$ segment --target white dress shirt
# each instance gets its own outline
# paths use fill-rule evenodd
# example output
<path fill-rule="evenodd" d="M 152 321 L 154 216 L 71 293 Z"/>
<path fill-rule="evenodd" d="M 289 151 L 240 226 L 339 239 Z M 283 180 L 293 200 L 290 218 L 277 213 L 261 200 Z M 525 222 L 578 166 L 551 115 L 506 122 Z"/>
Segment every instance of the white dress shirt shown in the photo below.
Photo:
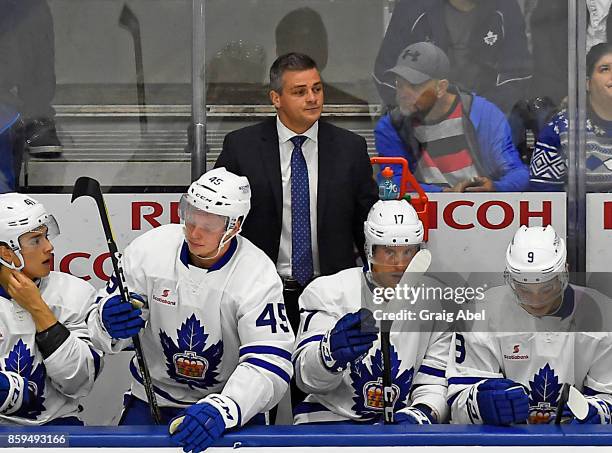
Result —
<path fill-rule="evenodd" d="M 308 130 L 301 134 L 295 133 L 284 125 L 277 116 L 276 124 L 279 139 L 280 165 L 282 180 L 283 203 L 282 208 L 282 224 L 279 251 L 276 268 L 281 277 L 292 277 L 292 235 L 291 204 L 291 157 L 294 147 L 290 139 L 297 135 L 307 136 L 302 146 L 302 151 L 307 165 L 310 197 L 310 211 L 311 241 L 314 276 L 320 275 L 319 257 L 317 241 L 317 195 L 318 173 L 318 120 Z"/>

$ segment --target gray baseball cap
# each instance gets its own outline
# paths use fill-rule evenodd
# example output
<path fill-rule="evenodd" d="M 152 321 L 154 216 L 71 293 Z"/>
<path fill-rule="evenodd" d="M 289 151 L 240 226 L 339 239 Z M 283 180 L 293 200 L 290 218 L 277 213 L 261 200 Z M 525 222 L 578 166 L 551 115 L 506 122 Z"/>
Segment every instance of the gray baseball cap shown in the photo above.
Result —
<path fill-rule="evenodd" d="M 385 72 L 388 74 L 394 74 L 403 78 L 413 84 L 420 84 L 432 79 L 447 79 L 450 71 L 450 64 L 447 55 L 440 48 L 429 42 L 419 42 L 406 47 L 400 54 L 397 60 L 396 66 Z"/>

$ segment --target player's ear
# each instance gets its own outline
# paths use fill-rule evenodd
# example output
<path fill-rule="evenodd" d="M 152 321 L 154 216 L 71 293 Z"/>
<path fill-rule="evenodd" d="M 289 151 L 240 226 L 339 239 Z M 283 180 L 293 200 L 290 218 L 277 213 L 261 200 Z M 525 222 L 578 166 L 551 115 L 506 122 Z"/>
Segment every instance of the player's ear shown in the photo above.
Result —
<path fill-rule="evenodd" d="M 0 243 L 0 257 L 4 261 L 10 263 L 14 263 L 14 264 L 19 261 L 18 260 L 15 255 L 14 253 L 8 245 L 4 243 Z"/>
<path fill-rule="evenodd" d="M 240 217 L 236 222 L 236 223 L 233 229 L 232 230 L 232 234 L 234 235 L 238 233 L 240 231 L 244 217 Z"/>
<path fill-rule="evenodd" d="M 270 100 L 272 104 L 273 104 L 276 109 L 280 108 L 280 93 L 274 90 L 270 90 L 269 95 Z"/>

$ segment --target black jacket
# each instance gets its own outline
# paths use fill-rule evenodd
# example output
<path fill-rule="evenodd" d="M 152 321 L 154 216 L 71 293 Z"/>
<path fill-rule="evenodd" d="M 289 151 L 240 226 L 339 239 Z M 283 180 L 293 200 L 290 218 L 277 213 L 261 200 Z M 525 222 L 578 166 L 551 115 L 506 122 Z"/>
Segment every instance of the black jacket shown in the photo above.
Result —
<path fill-rule="evenodd" d="M 372 205 L 378 200 L 376 184 L 372 176 L 372 170 L 364 138 L 344 129 L 319 120 L 318 141 L 317 235 L 321 275 L 328 275 L 355 266 L 354 244 L 363 253 L 364 234 L 363 224 Z M 224 167 L 230 171 L 248 178 L 252 189 L 251 208 L 241 233 L 260 248 L 276 263 L 280 244 L 282 213 L 282 189 L 278 138 L 275 116 L 257 124 L 237 130 L 226 135 L 221 153 L 215 166 Z"/>

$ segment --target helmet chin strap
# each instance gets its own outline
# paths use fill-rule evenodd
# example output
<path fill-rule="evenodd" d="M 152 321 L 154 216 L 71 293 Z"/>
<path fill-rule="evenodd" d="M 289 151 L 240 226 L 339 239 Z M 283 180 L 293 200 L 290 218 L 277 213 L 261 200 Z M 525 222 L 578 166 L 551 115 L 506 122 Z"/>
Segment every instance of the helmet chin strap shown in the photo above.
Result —
<path fill-rule="evenodd" d="M 227 230 L 224 234 L 219 243 L 217 250 L 213 256 L 204 256 L 193 254 L 197 258 L 205 261 L 212 260 L 217 258 L 223 248 L 229 241 L 241 231 L 241 227 L 234 233 L 232 233 L 232 229 Z"/>
<path fill-rule="evenodd" d="M 20 264 L 20 267 L 16 266 L 13 262 L 8 262 L 1 258 L 0 259 L 0 263 L 6 267 L 13 270 L 17 270 L 19 271 L 23 269 L 25 265 L 23 257 L 19 250 L 13 250 L 13 251 L 19 260 Z"/>

